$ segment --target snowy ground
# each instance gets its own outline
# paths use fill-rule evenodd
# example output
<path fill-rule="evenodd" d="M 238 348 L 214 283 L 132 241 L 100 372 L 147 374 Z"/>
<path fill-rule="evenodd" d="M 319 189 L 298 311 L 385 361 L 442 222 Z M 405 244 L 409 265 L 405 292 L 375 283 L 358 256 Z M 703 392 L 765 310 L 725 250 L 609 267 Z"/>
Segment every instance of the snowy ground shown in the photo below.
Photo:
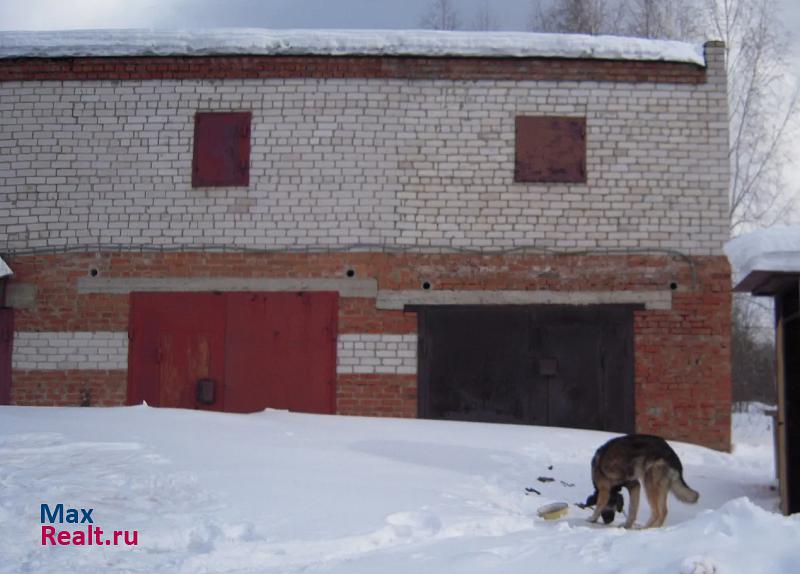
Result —
<path fill-rule="evenodd" d="M 800 562 L 800 517 L 786 518 L 772 512 L 777 508 L 769 420 L 758 409 L 735 416 L 735 452 L 729 455 L 686 444 L 672 444 L 684 462 L 686 481 L 702 494 L 698 505 L 684 505 L 671 497 L 666 528 L 639 532 L 586 524 L 588 512 L 571 505 L 567 518 L 548 522 L 536 517 L 536 507 L 551 501 L 582 502 L 591 491 L 588 465 L 594 451 L 610 434 L 552 428 L 291 414 L 277 411 L 240 415 L 139 407 L 108 409 L 0 407 L 0 573 L 143 572 L 207 573 L 318 572 L 376 573 L 445 572 L 670 573 L 796 573 Z M 138 531 L 138 546 L 41 546 L 40 504 L 92 509 L 95 527 Z M 643 523 L 650 512 L 644 500 L 638 522 Z M 542 493 L 525 495 L 526 486 Z M 553 482 L 539 482 L 538 477 L 554 477 Z"/>

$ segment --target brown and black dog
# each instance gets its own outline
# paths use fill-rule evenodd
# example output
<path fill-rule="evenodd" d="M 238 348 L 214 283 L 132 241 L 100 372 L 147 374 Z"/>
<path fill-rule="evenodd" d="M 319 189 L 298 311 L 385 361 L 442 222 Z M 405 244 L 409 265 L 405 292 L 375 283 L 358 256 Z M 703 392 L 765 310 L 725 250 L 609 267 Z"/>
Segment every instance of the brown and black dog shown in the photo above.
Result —
<path fill-rule="evenodd" d="M 587 501 L 587 506 L 594 502 L 595 510 L 589 521 L 596 522 L 601 515 L 605 524 L 613 521 L 614 512 L 622 509 L 621 487 L 625 487 L 629 491 L 630 507 L 625 527 L 633 528 L 638 511 L 640 490 L 642 481 L 651 509 L 651 516 L 644 528 L 662 526 L 667 516 L 667 496 L 670 491 L 682 502 L 696 503 L 700 494 L 690 488 L 683 479 L 683 467 L 677 455 L 664 439 L 656 436 L 637 434 L 631 434 L 609 440 L 596 451 L 591 463 L 592 479 L 596 491 Z"/>

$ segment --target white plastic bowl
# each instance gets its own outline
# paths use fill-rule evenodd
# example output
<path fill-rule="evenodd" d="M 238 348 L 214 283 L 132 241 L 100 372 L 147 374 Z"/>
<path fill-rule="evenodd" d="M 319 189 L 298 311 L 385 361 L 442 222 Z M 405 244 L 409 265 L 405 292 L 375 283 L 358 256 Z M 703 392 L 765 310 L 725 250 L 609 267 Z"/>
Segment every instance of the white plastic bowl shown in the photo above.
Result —
<path fill-rule="evenodd" d="M 537 511 L 538 516 L 546 520 L 554 520 L 562 517 L 566 515 L 568 511 L 568 504 L 565 502 L 558 502 L 540 506 Z"/>

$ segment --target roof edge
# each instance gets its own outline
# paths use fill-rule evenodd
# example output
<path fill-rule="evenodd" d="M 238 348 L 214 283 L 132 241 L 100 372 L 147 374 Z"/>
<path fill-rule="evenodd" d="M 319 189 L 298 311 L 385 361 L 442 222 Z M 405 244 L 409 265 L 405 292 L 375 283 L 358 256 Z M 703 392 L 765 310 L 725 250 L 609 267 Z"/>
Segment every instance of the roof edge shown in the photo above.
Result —
<path fill-rule="evenodd" d="M 547 34 L 523 32 L 473 32 L 418 30 L 305 30 L 225 29 L 197 30 L 146 30 L 140 29 L 41 31 L 0 31 L 0 59 L 23 58 L 61 58 L 139 56 L 281 55 L 354 56 L 390 56 L 589 59 L 689 63 L 705 67 L 704 46 L 674 41 L 608 36 L 594 36 L 570 34 Z"/>

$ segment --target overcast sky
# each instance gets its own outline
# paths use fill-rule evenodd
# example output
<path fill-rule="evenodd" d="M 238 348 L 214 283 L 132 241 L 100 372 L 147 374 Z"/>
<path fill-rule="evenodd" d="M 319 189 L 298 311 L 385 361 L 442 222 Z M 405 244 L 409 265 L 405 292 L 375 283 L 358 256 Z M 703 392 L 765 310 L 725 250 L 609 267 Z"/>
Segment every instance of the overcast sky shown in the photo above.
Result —
<path fill-rule="evenodd" d="M 416 28 L 432 0 L 0 0 L 0 30 L 43 30 L 89 28 L 127 28 L 138 27 L 175 28 L 221 27 L 324 28 Z M 488 4 L 499 29 L 525 30 L 532 0 L 453 0 L 465 26 L 469 27 L 483 3 Z M 787 26 L 795 31 L 800 30 L 800 0 L 777 0 L 776 4 L 783 4 Z"/>
<path fill-rule="evenodd" d="M 0 0 L 0 28 L 5 29 L 53 29 L 107 27 L 150 27 L 183 28 L 208 27 L 339 28 L 417 28 L 430 0 Z M 489 3 L 501 29 L 524 30 L 531 0 L 494 0 Z M 470 24 L 483 0 L 454 0 L 466 26 Z"/>

